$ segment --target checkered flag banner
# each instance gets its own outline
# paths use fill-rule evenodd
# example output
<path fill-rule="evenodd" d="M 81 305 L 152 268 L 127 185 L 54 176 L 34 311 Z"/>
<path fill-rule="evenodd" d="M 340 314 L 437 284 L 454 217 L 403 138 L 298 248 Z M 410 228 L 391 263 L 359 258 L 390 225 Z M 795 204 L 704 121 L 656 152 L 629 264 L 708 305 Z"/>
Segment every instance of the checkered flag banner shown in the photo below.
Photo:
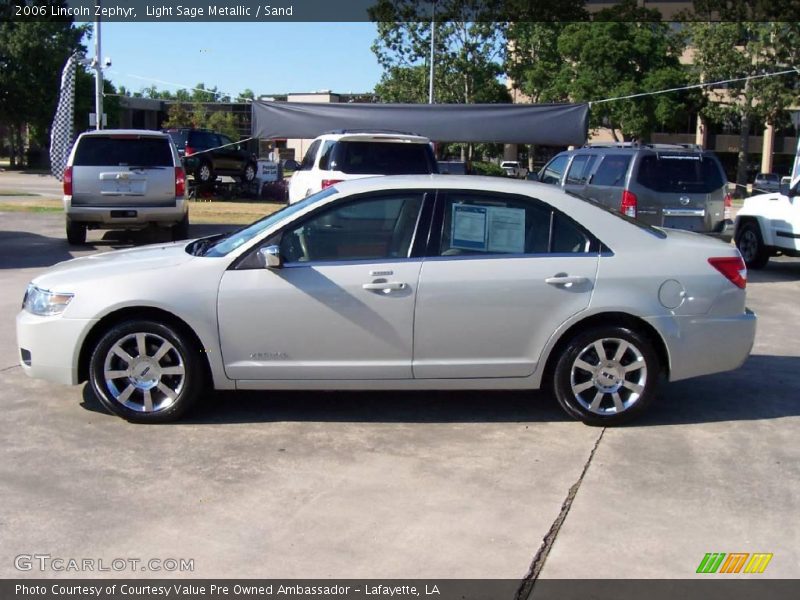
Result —
<path fill-rule="evenodd" d="M 79 58 L 79 54 L 73 54 L 67 61 L 62 72 L 60 92 L 57 108 L 51 129 L 50 152 L 51 174 L 61 182 L 68 157 L 72 147 L 74 130 L 75 76 Z"/>

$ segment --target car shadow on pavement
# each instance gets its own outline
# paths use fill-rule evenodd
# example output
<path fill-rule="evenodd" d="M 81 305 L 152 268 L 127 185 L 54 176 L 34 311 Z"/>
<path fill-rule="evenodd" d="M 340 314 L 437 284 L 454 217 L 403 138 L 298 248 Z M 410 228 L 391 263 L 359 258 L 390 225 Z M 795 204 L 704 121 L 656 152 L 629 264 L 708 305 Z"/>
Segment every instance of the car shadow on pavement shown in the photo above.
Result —
<path fill-rule="evenodd" d="M 65 241 L 23 231 L 0 230 L 0 269 L 34 268 L 51 266 L 59 262 L 71 259 L 72 255 Z"/>
<path fill-rule="evenodd" d="M 648 412 L 629 426 L 650 426 L 714 422 L 766 420 L 800 416 L 800 402 L 797 397 L 800 386 L 800 356 L 751 355 L 742 367 L 738 370 L 666 384 Z"/>
<path fill-rule="evenodd" d="M 756 270 L 752 269 L 748 269 L 748 283 L 754 284 L 761 283 L 786 282 L 795 282 L 800 280 L 800 259 L 788 259 L 786 260 L 771 260 L 765 268 Z"/>
<path fill-rule="evenodd" d="M 263 391 L 259 392 L 215 392 L 208 395 L 181 423 L 199 425 L 300 421 L 383 423 L 561 422 L 570 420 L 561 410 L 552 395 L 544 392 L 506 391 Z M 626 427 L 641 427 L 733 421 L 767 420 L 800 415 L 800 403 L 796 398 L 800 383 L 800 357 L 755 355 L 751 357 L 742 368 L 736 371 L 667 384 L 648 411 Z M 82 406 L 89 411 L 106 413 L 87 384 L 84 388 Z"/>
<path fill-rule="evenodd" d="M 203 398 L 198 407 L 183 419 L 179 423 L 201 425 L 306 421 L 312 422 L 399 423 L 561 422 L 569 420 L 553 399 L 539 392 L 499 391 L 304 391 L 244 391 L 238 392 L 214 392 Z M 107 412 L 95 397 L 89 385 L 84 385 L 82 407 L 87 410 L 103 413 Z"/>

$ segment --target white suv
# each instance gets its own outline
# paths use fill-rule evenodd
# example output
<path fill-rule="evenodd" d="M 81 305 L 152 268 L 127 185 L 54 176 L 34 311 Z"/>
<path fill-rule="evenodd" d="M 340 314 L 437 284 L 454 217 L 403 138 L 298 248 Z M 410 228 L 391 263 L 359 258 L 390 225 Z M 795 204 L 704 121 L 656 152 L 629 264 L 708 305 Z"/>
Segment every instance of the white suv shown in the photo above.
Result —
<path fill-rule="evenodd" d="M 309 195 L 341 181 L 381 175 L 418 174 L 437 173 L 437 165 L 429 139 L 421 136 L 397 133 L 338 131 L 324 134 L 316 138 L 308 149 L 297 171 L 292 175 L 289 185 L 289 203 L 295 203 Z"/>

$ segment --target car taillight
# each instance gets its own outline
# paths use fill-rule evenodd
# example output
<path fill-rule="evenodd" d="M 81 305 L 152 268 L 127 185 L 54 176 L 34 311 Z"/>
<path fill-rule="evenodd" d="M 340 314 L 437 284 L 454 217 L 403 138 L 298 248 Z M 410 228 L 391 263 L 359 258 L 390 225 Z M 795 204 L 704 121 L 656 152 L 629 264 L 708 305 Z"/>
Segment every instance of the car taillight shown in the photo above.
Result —
<path fill-rule="evenodd" d="M 73 183 L 72 174 L 72 166 L 65 168 L 63 176 L 63 193 L 67 196 L 71 196 L 73 192 L 73 188 L 72 183 Z"/>
<path fill-rule="evenodd" d="M 181 197 L 185 195 L 185 185 L 186 181 L 184 168 L 180 167 L 175 167 L 175 193 L 176 197 Z"/>
<path fill-rule="evenodd" d="M 321 189 L 325 189 L 338 183 L 339 183 L 344 180 L 328 179 L 323 179 L 321 185 Z"/>
<path fill-rule="evenodd" d="M 621 213 L 632 218 L 636 218 L 637 214 L 637 207 L 638 201 L 636 195 L 627 190 L 623 190 L 620 208 Z"/>
<path fill-rule="evenodd" d="M 729 192 L 724 198 L 724 207 L 723 216 L 724 220 L 732 220 L 732 196 Z"/>
<path fill-rule="evenodd" d="M 194 148 L 193 148 L 188 145 L 186 145 L 184 151 L 184 155 L 187 156 L 193 155 L 195 151 Z"/>
<path fill-rule="evenodd" d="M 709 258 L 708 262 L 736 286 L 742 289 L 746 289 L 747 277 L 747 271 L 745 263 L 740 255 L 735 257 L 717 257 Z"/>

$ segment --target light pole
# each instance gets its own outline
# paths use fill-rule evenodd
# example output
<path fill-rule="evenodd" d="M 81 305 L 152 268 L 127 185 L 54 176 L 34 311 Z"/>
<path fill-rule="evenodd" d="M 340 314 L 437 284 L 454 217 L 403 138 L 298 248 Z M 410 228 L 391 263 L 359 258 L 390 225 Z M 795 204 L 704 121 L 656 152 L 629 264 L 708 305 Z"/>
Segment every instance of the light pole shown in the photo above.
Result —
<path fill-rule="evenodd" d="M 94 38 L 95 56 L 92 65 L 95 71 L 95 99 L 96 129 L 101 130 L 103 126 L 103 80 L 101 52 L 101 46 L 100 7 L 101 0 L 96 0 L 96 15 L 94 30 Z"/>
<path fill-rule="evenodd" d="M 432 5 L 431 37 L 430 54 L 429 90 L 429 104 L 434 104 L 434 50 L 435 28 L 435 16 L 436 0 L 433 0 Z"/>

